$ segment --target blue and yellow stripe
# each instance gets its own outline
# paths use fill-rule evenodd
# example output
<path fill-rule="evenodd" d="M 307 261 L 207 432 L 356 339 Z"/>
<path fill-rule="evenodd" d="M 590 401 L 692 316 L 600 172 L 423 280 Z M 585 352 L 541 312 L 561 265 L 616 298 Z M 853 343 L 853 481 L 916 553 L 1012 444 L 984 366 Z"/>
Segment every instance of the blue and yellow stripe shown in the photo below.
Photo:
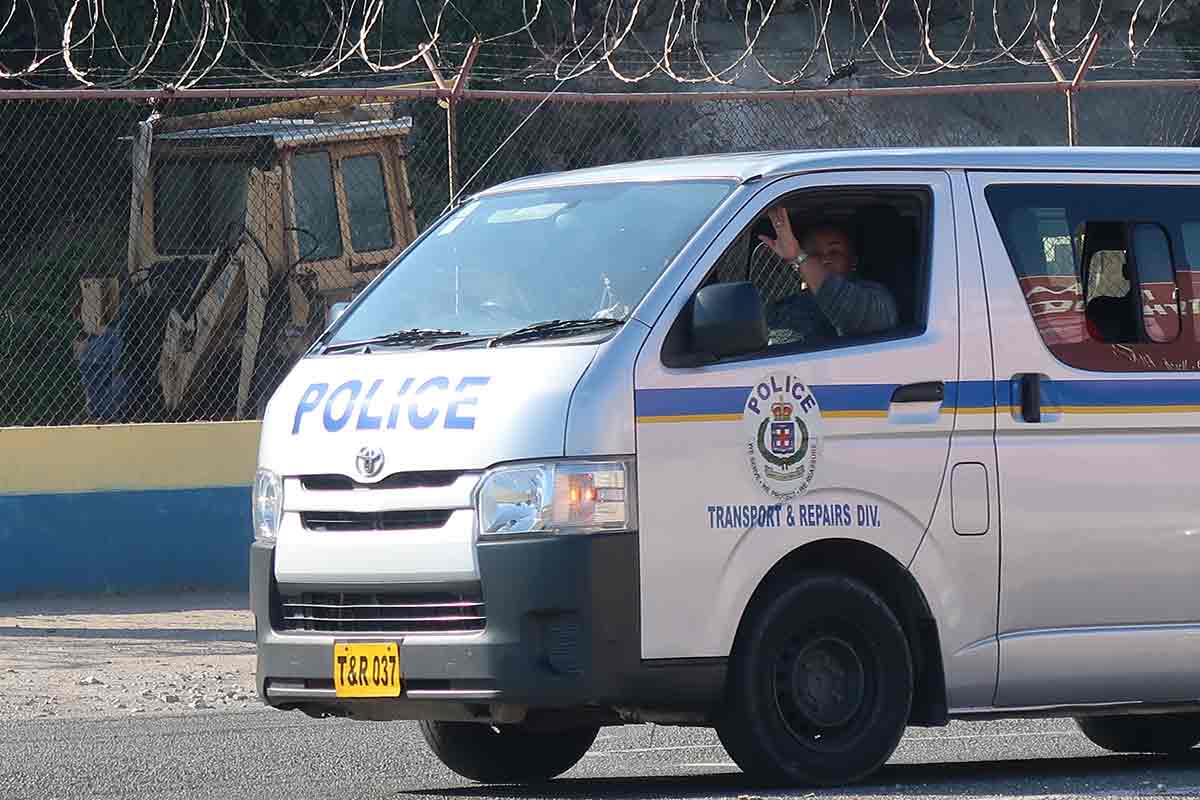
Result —
<path fill-rule="evenodd" d="M 190 423 L 20 428 L 0 428 L 0 445 L 7 461 L 0 471 L 0 596 L 24 593 L 120 591 L 192 588 L 244 589 L 248 578 L 248 549 L 251 538 L 250 499 L 260 432 L 259 422 Z"/>
<path fill-rule="evenodd" d="M 1200 379 L 1165 378 L 1160 379 L 1068 380 L 1046 380 L 1042 386 L 1043 413 L 1071 414 L 1147 414 L 1200 412 Z M 752 386 L 706 388 L 644 389 L 635 392 L 635 412 L 638 423 L 738 421 Z M 837 384 L 833 385 L 810 385 L 825 418 L 871 419 L 887 417 L 893 393 L 901 384 Z M 1019 385 L 1014 381 L 947 381 L 942 414 L 987 414 L 1019 411 Z"/>

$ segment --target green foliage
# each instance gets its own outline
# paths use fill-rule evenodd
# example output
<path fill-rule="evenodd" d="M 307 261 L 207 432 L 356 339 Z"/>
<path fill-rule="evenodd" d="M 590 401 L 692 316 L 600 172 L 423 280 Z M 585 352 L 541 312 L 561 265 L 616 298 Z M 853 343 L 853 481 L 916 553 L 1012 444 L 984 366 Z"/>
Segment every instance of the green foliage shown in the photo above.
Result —
<path fill-rule="evenodd" d="M 82 331 L 72 315 L 78 298 L 79 275 L 116 259 L 115 242 L 125 242 L 123 221 L 97 220 L 45 243 L 22 267 L 8 274 L 0 284 L 0 298 L 5 299 L 0 311 L 0 387 L 0 425 L 67 424 L 81 420 L 85 412 L 85 397 L 72 344 Z"/>

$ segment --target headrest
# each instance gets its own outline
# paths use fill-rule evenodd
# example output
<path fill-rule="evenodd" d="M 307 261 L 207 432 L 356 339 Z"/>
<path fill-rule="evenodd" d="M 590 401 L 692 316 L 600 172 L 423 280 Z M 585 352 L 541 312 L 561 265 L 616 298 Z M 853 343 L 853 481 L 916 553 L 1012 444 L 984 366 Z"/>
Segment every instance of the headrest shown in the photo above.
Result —
<path fill-rule="evenodd" d="M 854 215 L 853 223 L 859 260 L 866 269 L 894 275 L 899 267 L 910 269 L 917 250 L 916 231 L 914 224 L 905 218 L 893 205 L 878 203 L 859 209 Z"/>
<path fill-rule="evenodd" d="M 1089 260 L 1096 252 L 1105 251 L 1126 251 L 1125 226 L 1120 222 L 1088 222 L 1085 228 L 1084 249 L 1089 255 Z M 1128 257 L 1122 265 L 1122 277 L 1127 281 L 1131 280 Z M 1092 267 L 1089 262 L 1088 268 Z"/>
<path fill-rule="evenodd" d="M 1090 222 L 1086 224 L 1084 245 L 1088 252 L 1125 250 L 1125 235 L 1124 224 L 1117 222 Z"/>

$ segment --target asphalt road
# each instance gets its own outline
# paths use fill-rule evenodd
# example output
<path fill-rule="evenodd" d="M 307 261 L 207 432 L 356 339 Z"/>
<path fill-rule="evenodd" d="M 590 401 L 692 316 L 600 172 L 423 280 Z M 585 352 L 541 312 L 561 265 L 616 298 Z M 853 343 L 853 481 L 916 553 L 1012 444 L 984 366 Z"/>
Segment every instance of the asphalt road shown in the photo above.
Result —
<path fill-rule="evenodd" d="M 177 798 L 221 800 L 259 798 L 274 800 L 400 798 L 755 798 L 762 797 L 1045 798 L 1165 796 L 1200 797 L 1200 748 L 1184 758 L 1110 756 L 1092 746 L 1065 720 L 958 723 L 943 729 L 912 729 L 890 763 L 868 783 L 836 791 L 760 789 L 745 781 L 709 731 L 642 726 L 605 729 L 585 759 L 562 779 L 535 789 L 474 786 L 448 772 L 427 750 L 414 724 L 311 720 L 299 714 L 256 709 L 117 719 L 40 719 L 0 721 L 0 798 Z"/>

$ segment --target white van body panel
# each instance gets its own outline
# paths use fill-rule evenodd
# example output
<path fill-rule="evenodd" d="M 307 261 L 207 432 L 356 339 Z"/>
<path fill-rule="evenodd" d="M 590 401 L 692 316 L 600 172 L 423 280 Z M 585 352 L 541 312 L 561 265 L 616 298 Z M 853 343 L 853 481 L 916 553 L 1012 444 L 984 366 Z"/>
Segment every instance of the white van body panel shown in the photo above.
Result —
<path fill-rule="evenodd" d="M 376 531 L 349 531 L 330 536 L 315 535 L 301 526 L 299 512 L 286 512 L 281 523 L 276 552 L 275 578 L 282 584 L 409 584 L 470 581 L 479 577 L 474 546 L 474 513 L 468 508 L 456 510 L 445 525 L 435 529 L 406 531 L 402 544 L 394 537 L 380 536 Z"/>
<path fill-rule="evenodd" d="M 995 692 L 998 660 L 996 632 L 1001 522 L 994 444 L 994 408 L 991 343 L 984 281 L 965 173 L 956 170 L 951 176 L 955 205 L 955 229 L 958 255 L 959 395 L 949 459 L 950 468 L 934 519 L 910 569 L 920 585 L 936 621 L 945 673 L 948 706 L 953 709 L 991 706 Z M 957 479 L 965 467 L 983 473 L 984 485 L 981 495 L 974 484 L 964 488 Z M 960 533 L 959 517 L 966 511 L 984 522 L 982 534 L 976 526 L 968 536 Z"/>
<path fill-rule="evenodd" d="M 1195 494 L 1195 453 L 1200 426 L 1197 414 L 1132 405 L 1133 392 L 1156 392 L 1200 396 L 1195 379 L 1148 372 L 1096 372 L 1069 367 L 1048 350 L 1036 328 L 984 194 L 989 183 L 1035 183 L 1093 185 L 1198 185 L 1197 177 L 1124 173 L 976 173 L 970 178 L 985 270 L 994 344 L 997 390 L 1007 394 L 1009 380 L 1022 373 L 1041 373 L 1046 407 L 1040 424 L 1022 420 L 1016 394 L 998 397 L 996 448 L 999 459 L 1003 538 L 999 627 L 1000 671 L 996 705 L 1021 707 L 1048 704 L 1190 700 L 1200 697 L 1200 599 L 1195 576 L 1200 550 Z"/>
<path fill-rule="evenodd" d="M 646 659 L 727 656 L 748 600 L 768 571 L 786 554 L 817 539 L 847 537 L 871 543 L 907 566 L 929 524 L 940 489 L 955 414 L 942 403 L 889 405 L 888 398 L 896 386 L 925 381 L 955 382 L 958 362 L 957 289 L 954 225 L 948 175 L 943 172 L 860 172 L 823 173 L 780 180 L 761 190 L 723 232 L 668 305 L 641 352 L 636 369 L 641 581 L 642 656 Z M 665 368 L 659 357 L 667 330 L 718 256 L 756 215 L 785 194 L 808 188 L 857 186 L 928 186 L 933 196 L 933 266 L 928 329 L 915 338 L 684 369 Z M 713 529 L 708 506 L 764 505 L 776 502 L 755 483 L 747 463 L 742 407 L 753 387 L 770 375 L 793 374 L 831 402 L 818 423 L 825 429 L 817 483 L 792 504 L 822 504 L 849 509 L 851 521 L 821 518 L 814 526 Z"/>
<path fill-rule="evenodd" d="M 618 335 L 600 345 L 592 363 L 579 381 L 572 395 L 566 427 L 565 454 L 569 457 L 626 455 L 635 453 L 633 373 L 630 367 L 650 331 L 648 327 L 632 318 Z"/>
<path fill-rule="evenodd" d="M 562 457 L 570 394 L 596 352 L 596 345 L 578 345 L 408 352 L 398 349 L 366 355 L 329 356 L 302 360 L 272 398 L 260 448 L 260 464 L 284 476 L 284 513 L 276 544 L 275 575 L 281 583 L 367 584 L 449 582 L 478 579 L 471 493 L 483 469 L 509 460 Z M 354 513 L 430 509 L 455 509 L 446 524 L 426 530 L 407 530 L 402 537 L 350 531 L 329 535 L 303 529 L 302 512 L 333 511 Z M 450 486 L 433 488 L 305 491 L 300 476 L 333 474 L 356 475 L 356 457 L 367 444 L 381 451 L 386 461 L 374 478 L 357 477 L 362 484 L 376 483 L 396 471 L 458 471 L 464 473 Z"/>

